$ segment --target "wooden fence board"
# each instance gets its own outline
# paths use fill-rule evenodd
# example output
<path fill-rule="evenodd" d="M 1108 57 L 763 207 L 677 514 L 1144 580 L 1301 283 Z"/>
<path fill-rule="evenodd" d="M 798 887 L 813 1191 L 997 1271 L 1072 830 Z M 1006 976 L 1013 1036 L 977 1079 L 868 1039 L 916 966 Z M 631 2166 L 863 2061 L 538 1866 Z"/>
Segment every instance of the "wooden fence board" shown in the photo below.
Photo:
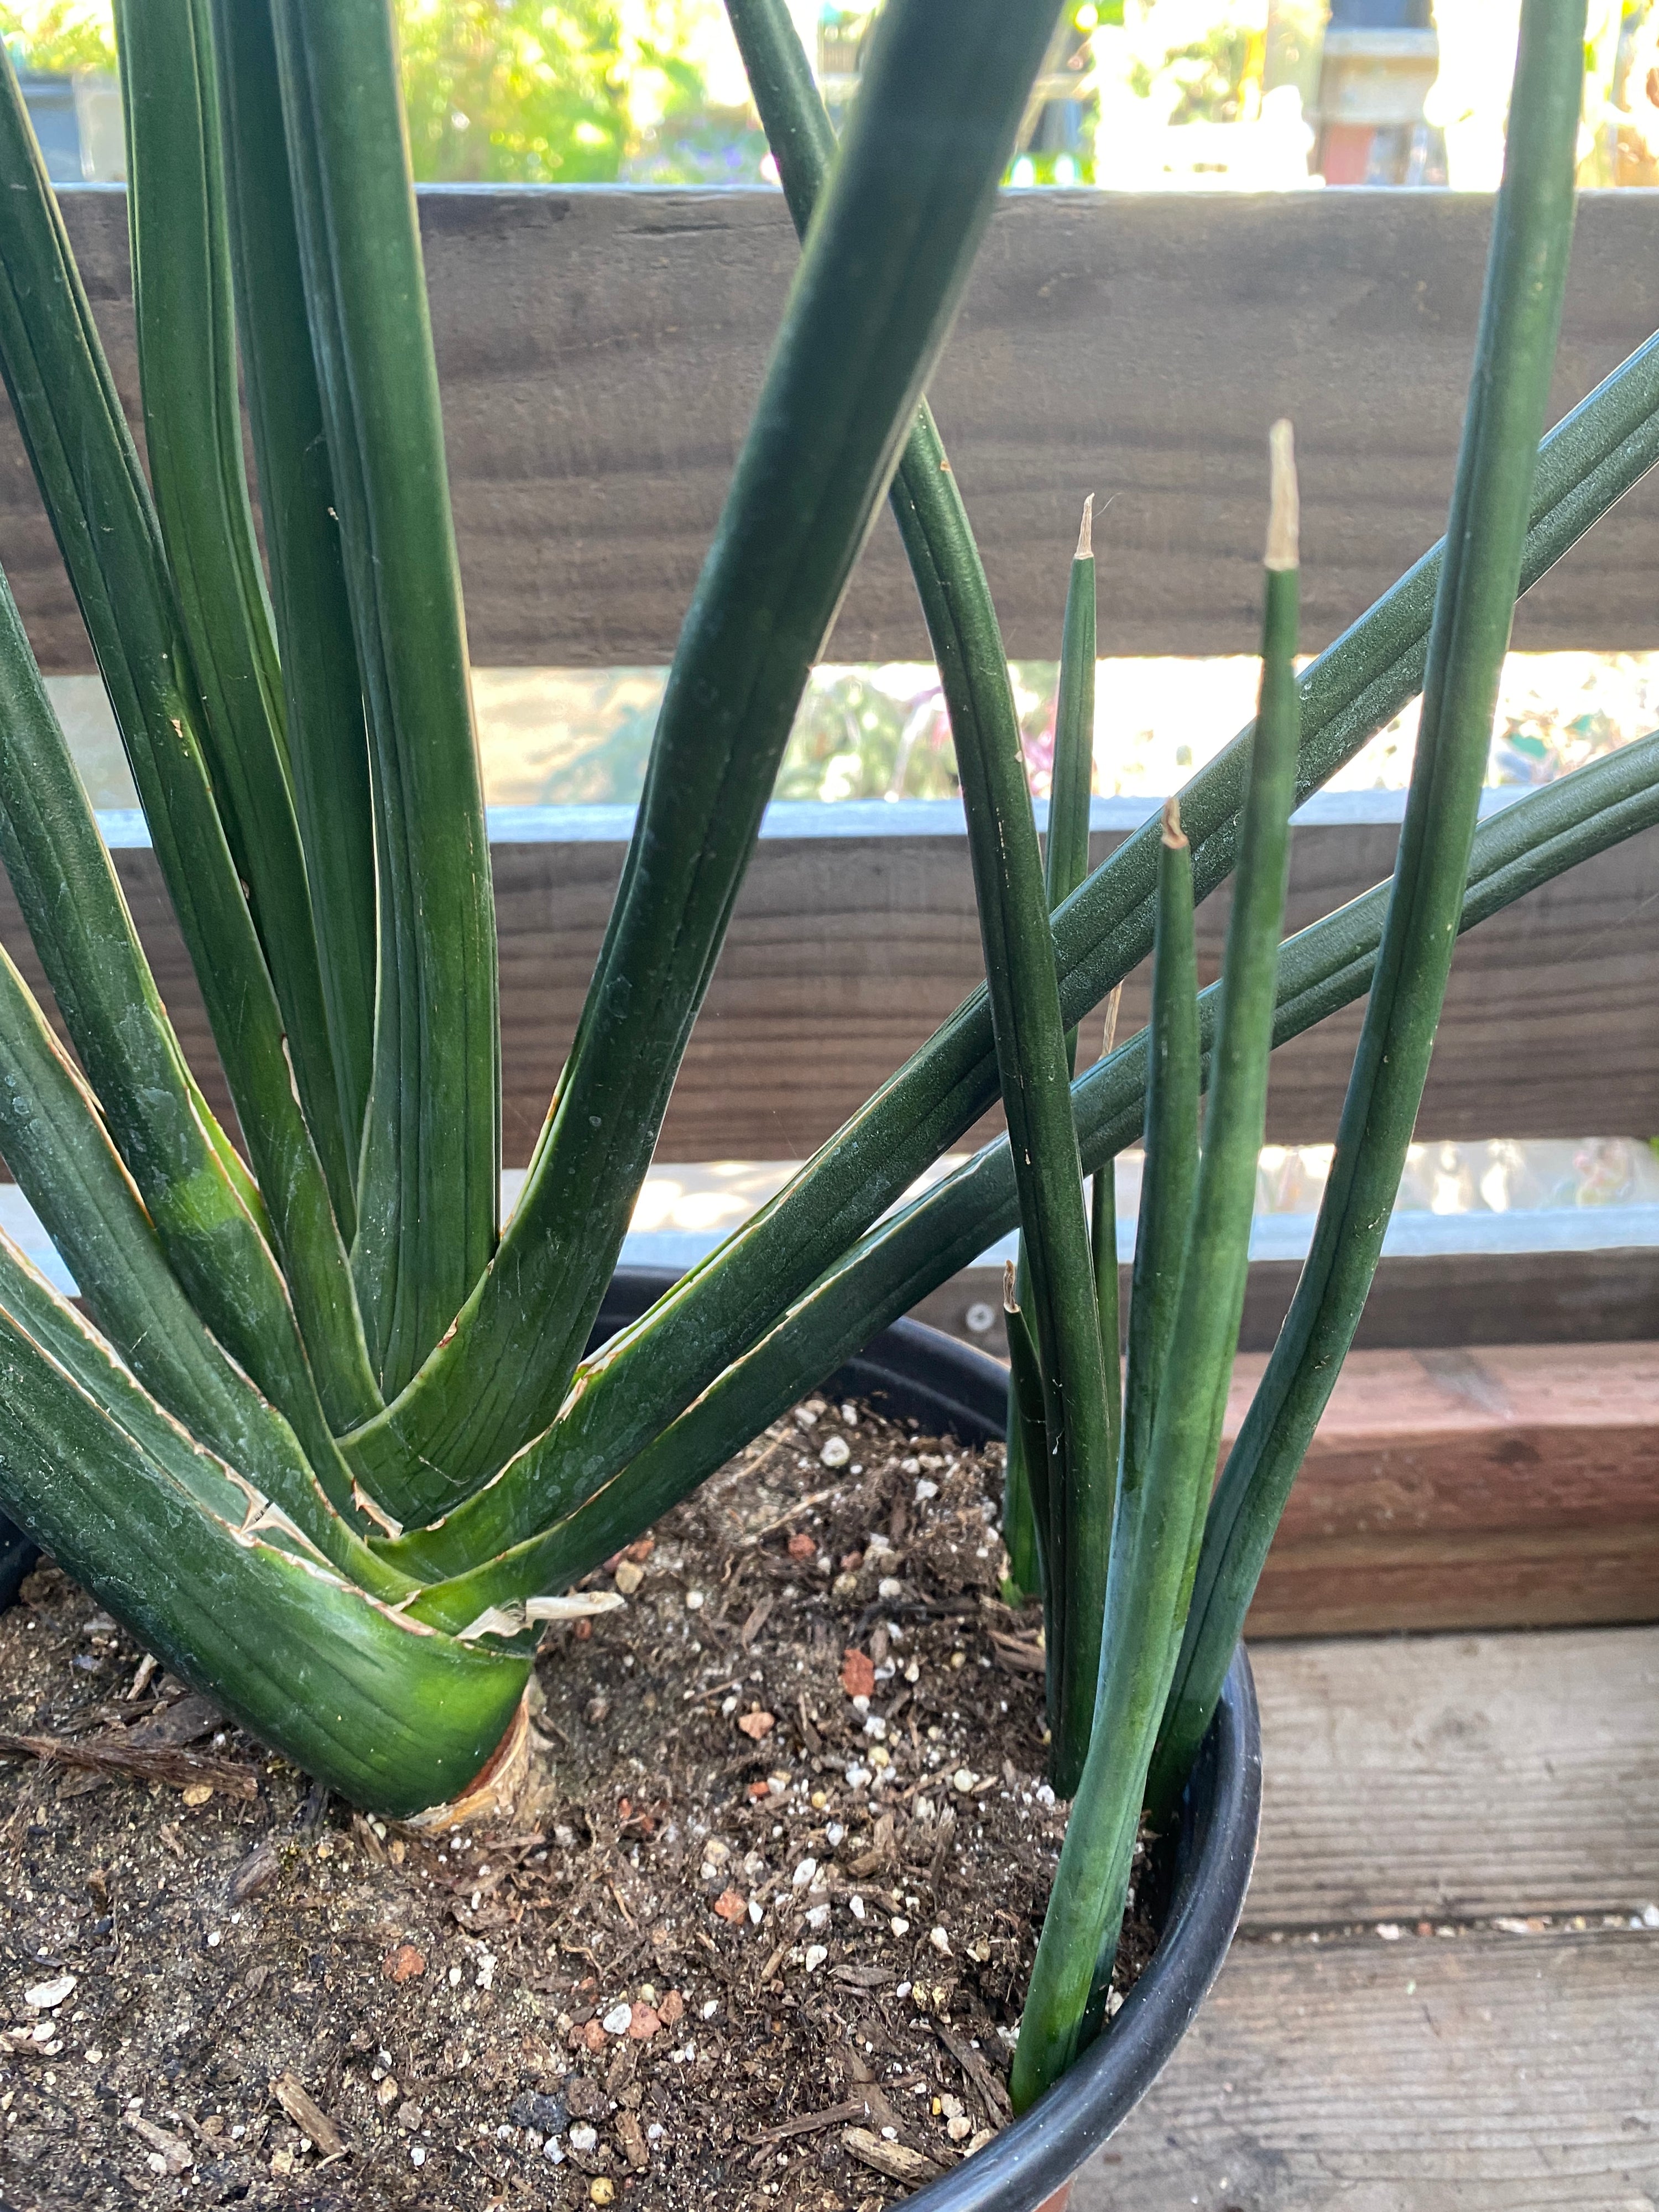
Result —
<path fill-rule="evenodd" d="M 1304 641 L 1325 644 L 1440 534 L 1474 334 L 1491 203 L 1474 195 L 1344 191 L 1295 195 L 1005 194 L 933 392 L 1015 655 L 1054 656 L 1079 504 L 1087 489 L 1113 498 L 1103 530 L 1104 650 L 1134 653 L 1248 652 L 1255 645 L 1267 422 L 1280 412 L 1296 418 L 1304 501 Z M 763 191 L 425 189 L 420 200 L 473 653 L 480 665 L 613 665 L 667 660 L 726 486 L 797 252 L 779 195 Z M 1659 203 L 1626 191 L 1582 197 L 1552 412 L 1563 413 L 1659 325 Z M 1522 608 L 1517 646 L 1622 648 L 1659 645 L 1659 485 L 1637 491 Z M 0 429 L 0 553 L 46 666 L 80 670 L 90 659 L 8 416 Z M 925 641 L 896 534 L 884 517 L 861 563 L 830 649 L 842 659 L 926 658 Z M 61 197 L 128 412 L 137 404 L 121 190 L 84 186 Z"/>
<path fill-rule="evenodd" d="M 1285 1636 L 1401 1628 L 1510 1626 L 1659 1619 L 1659 1346 L 1647 1344 L 1376 1352 L 1354 1355 L 1344 1370 L 1293 1490 L 1250 1615 L 1252 1633 Z M 1236 1435 L 1266 1361 L 1260 1353 L 1242 1357 L 1234 1375 L 1225 1436 Z"/>
<path fill-rule="evenodd" d="M 1582 1626 L 1659 1621 L 1659 1343 L 1511 1343 L 1473 1352 L 1445 1341 L 1445 1315 L 1459 1304 L 1459 1268 L 1449 1258 L 1402 1315 L 1417 1341 L 1413 1349 L 1350 1352 L 1291 1493 L 1248 1617 L 1251 1640 Z M 1267 1362 L 1261 1350 L 1242 1353 L 1236 1364 L 1219 1454 L 1224 1463 Z M 1600 1710 L 1587 1691 L 1583 1742 L 1589 1756 Z M 1532 1322 L 1523 1285 L 1510 1307 L 1523 1329 Z M 1654 1882 L 1659 1886 L 1659 1845 L 1650 1833 Z"/>
<path fill-rule="evenodd" d="M 1279 1946 L 1240 1942 L 1166 2073 L 1073 2188 L 1074 2212 L 1641 2212 L 1659 2200 L 1659 1936 L 1596 1931 L 1520 1937 L 1493 1932 L 1381 1943 L 1373 1936 Z"/>
<path fill-rule="evenodd" d="M 1252 1645 L 1264 1733 L 1263 1834 L 1245 1915 L 1246 1930 L 1329 1929 L 1353 1923 L 1463 1922 L 1494 1917 L 1638 1915 L 1659 1895 L 1659 1630 L 1648 1627 L 1534 1634 L 1364 1638 Z"/>
<path fill-rule="evenodd" d="M 1243 1929 L 1212 1993 L 1162 2078 L 1076 2185 L 1074 2212 L 1631 2212 L 1659 2201 L 1659 1927 L 1629 1924 L 1659 1899 L 1659 1747 L 1652 1717 L 1659 1675 L 1659 1631 L 1269 1647 L 1255 1655 L 1264 1732 L 1262 1841 Z"/>
<path fill-rule="evenodd" d="M 839 834 L 830 810 L 781 809 L 782 819 L 817 817 L 819 834 L 763 836 L 740 896 L 727 942 L 684 1062 L 658 1152 L 662 1160 L 806 1158 L 983 978 L 969 869 L 953 809 L 924 803 L 885 811 L 917 828 L 890 835 Z M 1461 943 L 1419 1128 L 1431 1139 L 1642 1134 L 1659 1127 L 1659 837 L 1649 832 L 1537 891 L 1474 931 Z M 556 834 L 493 844 L 501 948 L 507 1164 L 526 1164 L 574 1031 L 623 854 L 622 838 L 556 833 L 581 810 L 550 816 Z M 1397 828 L 1343 799 L 1294 835 L 1288 926 L 1299 927 L 1378 880 L 1390 868 Z M 1356 1006 L 1280 1049 L 1274 1060 L 1267 1133 L 1274 1142 L 1315 1142 L 1333 1134 L 1360 1017 Z M 116 860 L 164 996 L 216 1107 L 226 1103 L 198 996 L 149 848 L 127 847 Z M 1207 980 L 1218 971 L 1228 908 L 1224 888 L 1200 910 L 1200 957 Z M 38 988 L 45 988 L 9 890 L 0 890 L 0 939 Z M 1126 990 L 1121 1034 L 1145 1020 L 1146 970 Z M 1091 849 L 1101 859 L 1123 833 L 1097 833 Z"/>
<path fill-rule="evenodd" d="M 1431 1255 L 1382 1258 L 1359 1326 L 1355 1344 L 1366 1352 L 1430 1346 L 1453 1347 L 1645 1342 L 1659 1339 L 1659 1258 L 1651 1244 L 1621 1245 L 1614 1241 L 1583 1251 L 1478 1251 L 1448 1234 L 1447 1248 Z M 1000 1262 L 964 1269 L 915 1307 L 915 1317 L 967 1341 L 1000 1351 Z M 1257 1259 L 1249 1267 L 1240 1342 L 1248 1353 L 1272 1348 L 1300 1275 L 1300 1261 Z M 1122 1303 L 1127 1311 L 1130 1273 L 1121 1270 Z M 980 1319 L 977 1309 L 988 1309 L 988 1325 L 974 1326 Z"/>
<path fill-rule="evenodd" d="M 933 836 L 764 837 L 739 897 L 731 933 L 686 1055 L 658 1152 L 663 1159 L 804 1158 L 837 1127 L 983 978 L 965 839 Z M 1583 1134 L 1587 1114 L 1602 1134 L 1659 1129 L 1659 838 L 1649 834 L 1559 880 L 1482 926 L 1461 944 L 1419 1128 L 1432 1138 Z M 526 1158 L 573 1031 L 621 861 L 621 846 L 498 846 L 494 852 L 501 915 L 509 1162 Z M 1273 1141 L 1309 1141 L 1333 1134 L 1363 1010 L 1356 1006 L 1276 1054 L 1267 1127 Z M 1389 873 L 1397 834 L 1395 824 L 1344 822 L 1295 832 L 1288 927 L 1301 927 Z M 1200 911 L 1200 957 L 1206 981 L 1218 972 L 1229 903 L 1224 891 Z M 1121 1034 L 1145 1020 L 1146 970 L 1126 990 Z M 1118 841 L 1109 832 L 1092 841 L 1097 860 Z"/>

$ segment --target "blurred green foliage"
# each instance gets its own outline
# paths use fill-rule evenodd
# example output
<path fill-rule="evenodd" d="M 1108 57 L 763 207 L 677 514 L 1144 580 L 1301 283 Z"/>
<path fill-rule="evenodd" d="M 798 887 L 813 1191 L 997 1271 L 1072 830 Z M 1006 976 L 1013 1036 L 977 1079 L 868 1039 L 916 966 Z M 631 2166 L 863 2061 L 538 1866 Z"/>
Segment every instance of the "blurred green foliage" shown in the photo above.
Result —
<path fill-rule="evenodd" d="M 79 70 L 112 70 L 114 66 L 113 37 L 109 0 L 22 0 L 22 4 L 0 4 L 0 32 L 17 66 L 50 73 L 70 73 Z"/>
<path fill-rule="evenodd" d="M 621 75 L 623 28 L 616 0 L 570 0 L 554 7 L 538 0 L 400 0 L 404 90 L 415 173 L 422 179 L 474 182 L 598 182 L 616 179 L 628 146 L 629 117 Z"/>
<path fill-rule="evenodd" d="M 660 668 L 623 668 L 600 671 L 487 670 L 475 672 L 474 684 L 487 794 L 497 806 L 634 803 L 638 799 L 666 673 Z M 958 789 L 954 749 L 937 672 L 927 664 L 897 663 L 876 665 L 824 665 L 812 672 L 774 788 L 780 800 L 952 799 Z M 1054 663 L 1017 663 L 1011 668 L 1031 788 L 1039 798 L 1048 793 L 1052 758 L 1056 669 Z"/>
<path fill-rule="evenodd" d="M 422 181 L 522 183 L 756 181 L 766 147 L 731 79 L 732 56 L 719 0 L 395 0 L 402 43 L 404 88 L 415 174 Z M 0 30 L 19 66 L 44 72 L 113 71 L 116 64 L 110 0 L 0 0 Z"/>

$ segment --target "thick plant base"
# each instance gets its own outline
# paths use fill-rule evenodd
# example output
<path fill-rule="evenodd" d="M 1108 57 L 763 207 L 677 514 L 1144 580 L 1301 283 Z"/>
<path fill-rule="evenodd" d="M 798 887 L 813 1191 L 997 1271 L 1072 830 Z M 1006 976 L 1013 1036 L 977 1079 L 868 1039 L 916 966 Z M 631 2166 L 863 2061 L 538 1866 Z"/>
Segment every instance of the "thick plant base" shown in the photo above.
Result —
<path fill-rule="evenodd" d="M 507 1820 L 513 1814 L 530 1778 L 532 1765 L 532 1735 L 526 1693 L 496 1749 L 466 1790 L 453 1798 L 396 1824 L 405 1832 L 427 1838 L 473 1826 Z"/>

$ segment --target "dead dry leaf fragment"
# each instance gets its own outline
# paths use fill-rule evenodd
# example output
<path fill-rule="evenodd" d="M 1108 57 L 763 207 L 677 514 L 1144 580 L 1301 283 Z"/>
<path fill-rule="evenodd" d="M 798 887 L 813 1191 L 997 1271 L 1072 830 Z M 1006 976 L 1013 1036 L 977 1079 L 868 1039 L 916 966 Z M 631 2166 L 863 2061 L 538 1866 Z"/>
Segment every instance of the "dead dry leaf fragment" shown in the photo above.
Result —
<path fill-rule="evenodd" d="M 176 2177 L 185 2172 L 193 2162 L 191 2151 L 185 2141 L 139 2114 L 127 2114 L 126 2124 L 161 2158 L 166 2173 Z"/>
<path fill-rule="evenodd" d="M 624 2108 L 618 2112 L 616 2124 L 617 2133 L 629 2166 L 636 2172 L 647 2171 L 650 2163 L 648 2149 L 638 2119 L 632 2111 Z"/>
<path fill-rule="evenodd" d="M 347 2149 L 346 2139 L 336 2123 L 318 2106 L 302 2083 L 290 2072 L 286 2072 L 270 2084 L 270 2093 L 283 2111 L 326 2160 L 340 2157 Z"/>
<path fill-rule="evenodd" d="M 239 1865 L 229 1878 L 228 1893 L 232 1904 L 240 1903 L 267 1886 L 280 1871 L 283 1862 L 282 1854 L 275 1844 L 268 1838 L 260 1842 Z"/>
<path fill-rule="evenodd" d="M 843 1688 L 849 1698 L 873 1696 L 875 1688 L 875 1673 L 873 1662 L 867 1654 L 855 1647 L 849 1647 L 845 1652 L 840 1677 Z"/>
<path fill-rule="evenodd" d="M 76 1741 L 45 1736 L 0 1734 L 0 1753 L 34 1758 L 101 1773 L 161 1782 L 182 1790 L 202 1782 L 227 1796 L 250 1800 L 258 1796 L 258 1774 L 253 1768 L 228 1760 L 210 1758 L 166 1745 L 146 1747 L 104 1738 Z"/>
<path fill-rule="evenodd" d="M 921 2154 L 896 2141 L 890 2141 L 866 2129 L 848 2129 L 842 2136 L 842 2146 L 860 2161 L 889 2178 L 915 2185 L 936 2179 L 944 2169 Z"/>
<path fill-rule="evenodd" d="M 777 2142 L 800 2136 L 821 2131 L 849 2120 L 867 2117 L 869 2110 L 867 2100 L 861 2094 L 833 2107 L 784 2122 L 762 2131 L 754 2140 L 761 2143 Z"/>

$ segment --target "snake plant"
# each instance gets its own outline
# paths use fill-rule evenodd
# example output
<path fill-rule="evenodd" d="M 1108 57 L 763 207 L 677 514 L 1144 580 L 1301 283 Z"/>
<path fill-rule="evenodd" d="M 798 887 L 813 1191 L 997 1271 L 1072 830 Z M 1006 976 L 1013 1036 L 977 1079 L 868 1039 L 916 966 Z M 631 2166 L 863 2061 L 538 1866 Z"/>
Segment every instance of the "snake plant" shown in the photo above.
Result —
<path fill-rule="evenodd" d="M 1447 538 L 1298 678 L 1288 452 L 1280 452 L 1258 721 L 1102 867 L 1086 866 L 1095 575 L 1085 540 L 1073 569 L 1057 787 L 1046 872 L 1026 792 L 1005 653 L 961 495 L 925 398 L 1057 15 L 1055 0 L 888 0 L 838 145 L 782 0 L 728 1 L 803 249 L 757 408 L 682 632 L 608 934 L 517 1206 L 502 1226 L 495 929 L 441 418 L 388 0 L 122 0 L 118 9 L 146 468 L 133 444 L 11 70 L 0 89 L 0 368 L 115 714 L 237 1113 L 234 1133 L 215 1121 L 173 1031 L 9 592 L 0 583 L 0 852 L 76 1055 L 0 954 L 0 1151 L 80 1285 L 72 1306 L 0 1240 L 0 1504 L 185 1679 L 358 1805 L 404 1817 L 462 1791 L 511 1727 L 546 1609 L 890 1321 L 1016 1224 L 1025 1256 L 1011 1295 L 1022 1464 L 1048 1619 L 1055 1779 L 1078 1796 L 1015 2074 L 1034 2096 L 1100 2024 L 1136 1819 L 1174 1809 L 1284 1497 L 1358 1316 L 1413 1121 L 1457 930 L 1659 817 L 1659 739 L 1590 765 L 1474 830 L 1481 765 L 1513 602 L 1659 457 L 1659 340 L 1644 348 L 1540 444 L 1568 239 L 1584 0 L 1528 0 L 1475 378 Z M 882 498 L 898 519 L 951 707 L 983 929 L 988 981 L 769 1204 L 617 1338 L 586 1350 L 807 678 Z M 1367 992 L 1370 1004 L 1314 1257 L 1214 1505 L 1207 1494 L 1237 1325 L 1269 1049 Z M 1279 945 L 1288 813 L 1421 689 L 1424 732 L 1393 882 Z M 1110 1160 L 1145 1131 L 1151 1150 L 1121 1404 Z M 1073 1075 L 1080 1027 L 1156 945 L 1153 1023 Z M 1226 973 L 1201 994 L 1192 975 L 1192 906 L 1238 869 Z M 897 1201 L 1000 1094 L 1012 1130 L 905 1206 Z"/>

